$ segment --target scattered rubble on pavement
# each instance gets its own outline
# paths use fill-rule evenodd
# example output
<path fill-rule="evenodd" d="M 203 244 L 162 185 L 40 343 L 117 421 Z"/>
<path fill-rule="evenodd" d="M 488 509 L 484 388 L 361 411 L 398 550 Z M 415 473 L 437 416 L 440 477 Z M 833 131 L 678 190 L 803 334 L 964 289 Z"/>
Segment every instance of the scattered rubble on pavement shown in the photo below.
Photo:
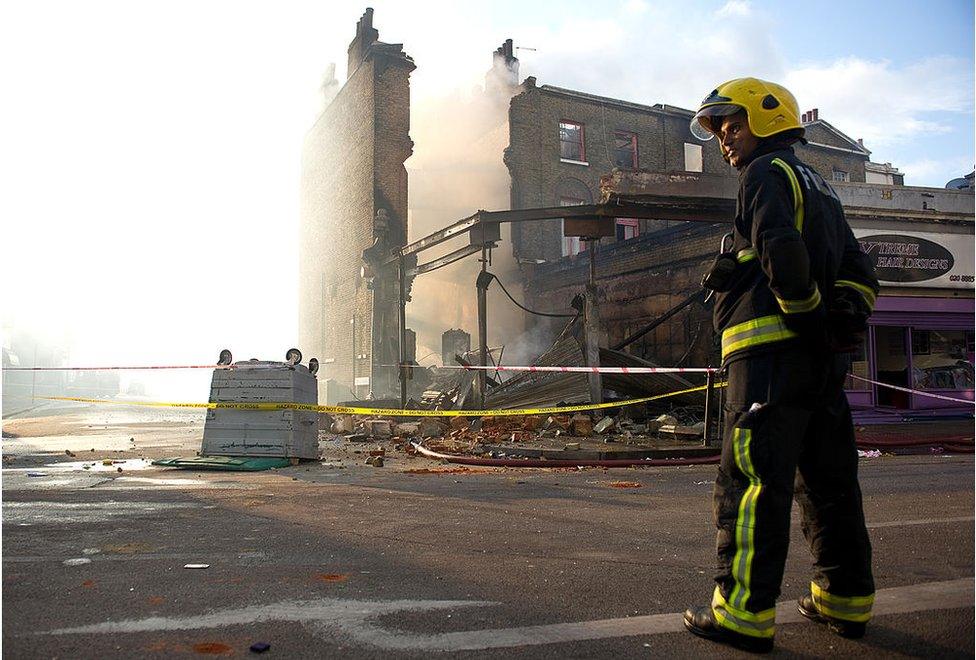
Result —
<path fill-rule="evenodd" d="M 343 460 L 379 468 L 386 465 L 415 473 L 432 473 L 429 469 L 401 463 L 404 459 L 431 460 L 419 456 L 411 443 L 420 443 L 427 449 L 460 457 L 582 459 L 587 456 L 595 458 L 636 458 L 645 453 L 673 450 L 675 457 L 690 450 L 717 453 L 717 448 L 703 448 L 704 423 L 695 419 L 696 410 L 684 409 L 651 417 L 640 417 L 641 412 L 615 408 L 613 415 L 578 412 L 570 414 L 472 417 L 462 416 L 410 419 L 395 419 L 370 416 L 339 415 L 319 434 L 325 464 L 341 467 Z"/>

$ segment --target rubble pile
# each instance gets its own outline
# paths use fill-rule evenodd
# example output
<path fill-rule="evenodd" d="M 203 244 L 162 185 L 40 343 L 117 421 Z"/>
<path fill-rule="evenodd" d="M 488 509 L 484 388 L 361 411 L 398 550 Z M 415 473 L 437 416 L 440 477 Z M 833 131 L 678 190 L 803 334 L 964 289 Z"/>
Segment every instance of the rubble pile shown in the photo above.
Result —
<path fill-rule="evenodd" d="M 353 450 L 357 454 L 368 454 L 367 465 L 383 467 L 387 449 L 380 449 L 381 445 L 387 445 L 389 450 L 411 456 L 415 454 L 412 442 L 422 443 L 427 449 L 459 456 L 514 457 L 541 457 L 556 451 L 571 454 L 586 451 L 598 451 L 601 455 L 622 454 L 667 447 L 702 447 L 704 422 L 683 426 L 674 415 L 664 414 L 652 419 L 636 420 L 621 413 L 612 416 L 577 412 L 572 414 L 466 417 L 423 417 L 411 420 L 346 415 L 337 417 L 325 433 L 335 442 L 367 444 L 378 448 Z M 685 415 L 682 421 L 689 421 Z"/>

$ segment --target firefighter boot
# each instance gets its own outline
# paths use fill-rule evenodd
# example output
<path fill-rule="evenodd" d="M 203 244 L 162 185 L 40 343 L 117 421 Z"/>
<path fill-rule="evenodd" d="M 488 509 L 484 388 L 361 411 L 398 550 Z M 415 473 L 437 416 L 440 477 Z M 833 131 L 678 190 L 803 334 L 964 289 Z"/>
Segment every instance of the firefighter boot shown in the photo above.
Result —
<path fill-rule="evenodd" d="M 685 627 L 692 633 L 709 640 L 728 645 L 753 653 L 769 653 L 773 648 L 773 641 L 771 637 L 763 638 L 740 634 L 722 627 L 716 622 L 711 607 L 694 607 L 686 610 L 683 618 Z"/>
<path fill-rule="evenodd" d="M 824 615 L 817 610 L 812 594 L 807 594 L 799 599 L 797 609 L 801 615 L 814 622 L 825 624 L 830 631 L 842 637 L 853 639 L 858 639 L 864 636 L 866 628 L 866 623 L 847 621 Z"/>

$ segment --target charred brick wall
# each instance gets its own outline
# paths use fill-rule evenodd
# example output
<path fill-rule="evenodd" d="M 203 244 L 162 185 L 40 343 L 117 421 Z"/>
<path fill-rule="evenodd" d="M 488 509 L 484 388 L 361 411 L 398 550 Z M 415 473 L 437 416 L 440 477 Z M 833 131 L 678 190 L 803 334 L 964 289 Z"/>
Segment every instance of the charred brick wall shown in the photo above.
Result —
<path fill-rule="evenodd" d="M 409 136 L 409 75 L 415 66 L 399 45 L 377 43 L 370 10 L 361 20 L 350 48 L 348 79 L 306 135 L 302 155 L 299 318 L 299 340 L 305 354 L 318 356 L 322 364 L 319 380 L 334 379 L 354 390 L 358 396 L 391 394 L 395 380 L 395 368 L 377 366 L 397 363 L 396 284 L 386 272 L 370 282 L 360 276 L 363 251 L 379 242 L 384 249 L 402 245 L 406 236 L 407 184 L 403 163 L 412 151 Z M 369 385 L 354 386 L 356 379 L 369 378 Z"/>
<path fill-rule="evenodd" d="M 698 289 L 701 276 L 713 258 L 720 238 L 729 228 L 726 224 L 684 222 L 654 233 L 598 248 L 596 264 L 601 319 L 607 331 L 609 344 L 614 345 L 657 318 Z M 625 349 L 633 354 L 668 366 L 678 364 L 697 366 L 714 363 L 717 356 L 714 345 L 710 309 L 696 304 L 680 313 Z M 528 293 L 531 304 L 543 311 L 564 311 L 572 297 L 581 292 L 588 278 L 589 254 L 583 253 L 557 262 L 536 267 L 529 281 Z"/>

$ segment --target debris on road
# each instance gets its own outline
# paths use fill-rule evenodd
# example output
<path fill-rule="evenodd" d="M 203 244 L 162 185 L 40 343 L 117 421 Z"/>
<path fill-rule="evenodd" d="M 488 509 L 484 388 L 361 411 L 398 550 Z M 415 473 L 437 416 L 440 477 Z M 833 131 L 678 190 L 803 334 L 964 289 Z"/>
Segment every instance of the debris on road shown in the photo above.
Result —
<path fill-rule="evenodd" d="M 614 426 L 615 422 L 613 417 L 608 416 L 603 418 L 593 426 L 593 432 L 597 434 L 602 434 L 607 432 Z"/>
<path fill-rule="evenodd" d="M 183 569 L 206 569 L 210 567 L 210 564 L 198 563 L 189 563 L 184 565 Z"/>
<path fill-rule="evenodd" d="M 262 653 L 268 651 L 270 648 L 270 644 L 263 642 L 258 642 L 251 645 L 249 649 L 251 652 L 258 653 Z"/>
<path fill-rule="evenodd" d="M 91 563 L 92 560 L 88 558 L 73 558 L 64 560 L 63 565 L 68 566 L 76 566 L 83 565 Z"/>

